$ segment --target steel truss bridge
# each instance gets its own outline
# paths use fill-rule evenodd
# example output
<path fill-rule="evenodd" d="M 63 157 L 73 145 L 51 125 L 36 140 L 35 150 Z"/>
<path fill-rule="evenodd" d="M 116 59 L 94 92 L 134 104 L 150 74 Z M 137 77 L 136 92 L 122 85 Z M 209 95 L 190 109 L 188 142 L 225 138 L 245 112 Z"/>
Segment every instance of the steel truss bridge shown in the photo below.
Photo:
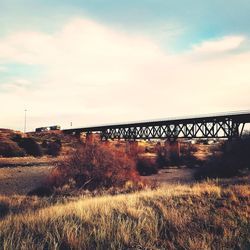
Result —
<path fill-rule="evenodd" d="M 132 140 L 143 139 L 145 140 L 150 139 L 163 139 L 173 141 L 179 138 L 191 139 L 198 138 L 202 138 L 206 139 L 213 138 L 227 138 L 229 139 L 241 137 L 246 123 L 250 123 L 250 111 L 246 111 L 242 112 L 238 112 L 218 114 L 213 114 L 195 117 L 173 118 L 162 120 L 156 120 L 136 122 L 120 124 L 116 124 L 97 126 L 62 130 L 67 134 L 72 134 L 79 135 L 83 133 L 89 134 L 96 133 L 100 135 L 101 140 L 116 139 Z"/>

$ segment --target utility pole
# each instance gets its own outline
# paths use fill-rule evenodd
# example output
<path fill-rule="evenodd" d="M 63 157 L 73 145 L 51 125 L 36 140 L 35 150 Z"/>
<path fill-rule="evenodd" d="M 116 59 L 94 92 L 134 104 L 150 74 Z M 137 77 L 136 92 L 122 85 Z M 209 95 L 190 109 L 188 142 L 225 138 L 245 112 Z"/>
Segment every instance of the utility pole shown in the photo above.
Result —
<path fill-rule="evenodd" d="M 24 133 L 26 133 L 26 117 L 27 109 L 25 109 L 24 112 L 25 112 L 24 121 Z"/>

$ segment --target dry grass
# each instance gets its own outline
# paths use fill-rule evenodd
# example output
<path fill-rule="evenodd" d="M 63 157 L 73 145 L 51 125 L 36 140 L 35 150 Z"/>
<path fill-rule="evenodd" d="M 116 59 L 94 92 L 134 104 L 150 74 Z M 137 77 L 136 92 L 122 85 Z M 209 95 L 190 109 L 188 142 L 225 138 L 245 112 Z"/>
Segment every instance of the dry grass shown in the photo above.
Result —
<path fill-rule="evenodd" d="M 27 208 L 23 208 L 19 214 L 11 212 L 11 206 L 20 206 L 20 200 L 0 197 L 0 203 L 8 203 L 10 214 L 2 218 L 0 222 L 0 249 L 249 249 L 250 245 L 249 232 L 249 200 L 250 194 L 249 185 L 234 185 L 230 187 L 222 187 L 218 183 L 206 182 L 191 186 L 183 185 L 164 186 L 154 190 L 147 190 L 131 194 L 124 195 L 95 197 L 91 198 L 83 197 L 67 202 L 63 200 L 53 202 L 46 197 L 42 200 L 32 197 L 26 200 Z M 29 209 L 38 204 L 36 209 Z M 22 200 L 28 198 L 18 198 Z"/>

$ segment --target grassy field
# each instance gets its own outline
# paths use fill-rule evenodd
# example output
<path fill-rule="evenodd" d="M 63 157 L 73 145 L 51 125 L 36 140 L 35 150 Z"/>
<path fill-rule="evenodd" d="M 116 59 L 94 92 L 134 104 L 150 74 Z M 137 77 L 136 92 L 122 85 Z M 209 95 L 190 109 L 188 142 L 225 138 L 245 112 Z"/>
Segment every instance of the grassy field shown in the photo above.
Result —
<path fill-rule="evenodd" d="M 250 224 L 249 220 L 250 190 L 248 180 L 240 184 L 213 182 L 207 182 L 191 185 L 167 185 L 154 190 L 147 190 L 130 194 L 113 196 L 62 198 L 41 198 L 20 196 L 12 197 L 0 197 L 0 213 L 2 217 L 0 221 L 0 249 L 198 249 L 250 249 Z"/>

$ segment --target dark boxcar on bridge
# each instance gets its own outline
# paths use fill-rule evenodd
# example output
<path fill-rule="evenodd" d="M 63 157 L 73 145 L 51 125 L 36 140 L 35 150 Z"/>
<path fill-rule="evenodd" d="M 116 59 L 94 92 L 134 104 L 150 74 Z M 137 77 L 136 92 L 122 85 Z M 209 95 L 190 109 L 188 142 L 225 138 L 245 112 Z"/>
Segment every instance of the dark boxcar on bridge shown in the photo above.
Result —
<path fill-rule="evenodd" d="M 48 128 L 46 127 L 38 127 L 40 128 L 36 128 L 35 131 L 36 132 L 43 132 L 48 131 Z"/>
<path fill-rule="evenodd" d="M 56 126 L 51 126 L 49 127 L 51 131 L 52 130 L 60 130 L 62 128 L 58 125 L 54 125 Z"/>

